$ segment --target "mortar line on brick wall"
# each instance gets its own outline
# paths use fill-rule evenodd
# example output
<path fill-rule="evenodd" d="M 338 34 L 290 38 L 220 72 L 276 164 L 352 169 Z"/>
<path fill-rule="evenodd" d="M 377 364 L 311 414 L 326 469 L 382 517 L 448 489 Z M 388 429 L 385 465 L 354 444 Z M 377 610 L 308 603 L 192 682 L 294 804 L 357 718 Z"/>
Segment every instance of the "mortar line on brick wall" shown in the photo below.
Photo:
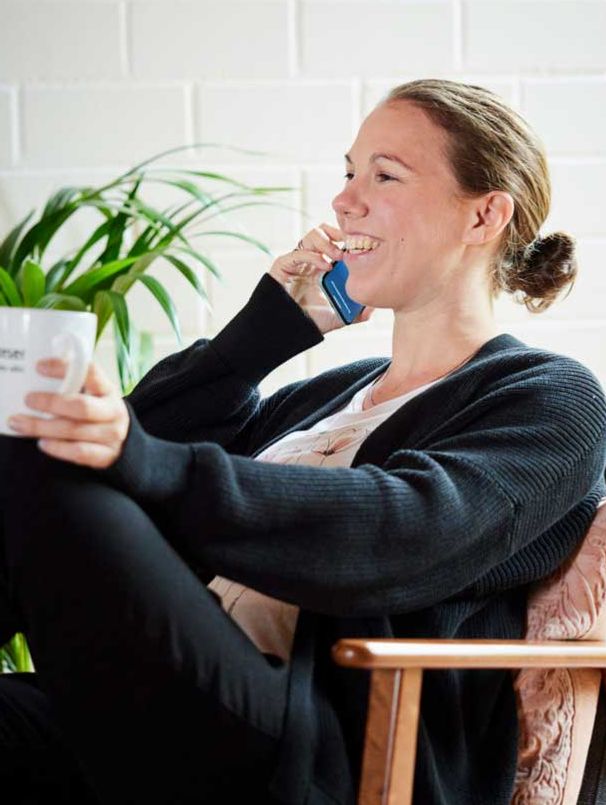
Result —
<path fill-rule="evenodd" d="M 195 107 L 195 91 L 194 82 L 188 82 L 183 86 L 184 96 L 184 122 L 186 143 L 194 144 L 196 140 Z"/>
<path fill-rule="evenodd" d="M 588 165 L 595 166 L 606 165 L 606 153 L 603 151 L 593 154 L 559 154 L 547 153 L 549 164 L 566 165 Z"/>
<path fill-rule="evenodd" d="M 26 166 L 0 170 L 0 179 L 5 178 L 17 178 L 21 177 L 34 178 L 55 177 L 77 175 L 85 171 L 87 175 L 98 175 L 102 177 L 108 174 L 114 174 L 125 171 L 131 166 L 127 164 L 113 165 L 74 167 L 70 166 L 60 167 L 36 167 Z"/>
<path fill-rule="evenodd" d="M 290 78 L 295 78 L 299 76 L 301 71 L 300 64 L 300 40 L 299 36 L 300 28 L 300 10 L 298 0 L 287 0 L 287 28 L 288 50 L 288 74 Z"/>
<path fill-rule="evenodd" d="M 453 62 L 455 70 L 463 70 L 464 60 L 464 33 L 463 16 L 464 12 L 462 0 L 452 0 L 453 28 Z"/>
<path fill-rule="evenodd" d="M 352 112 L 352 139 L 355 139 L 358 129 L 361 123 L 364 112 L 363 101 L 363 83 L 361 78 L 357 77 L 352 79 L 351 88 Z"/>
<path fill-rule="evenodd" d="M 261 87 L 300 86 L 333 87 L 345 86 L 349 84 L 349 80 L 345 78 L 324 78 L 302 77 L 295 81 L 285 76 L 285 78 L 229 79 L 204 79 L 204 86 L 214 89 L 249 88 L 257 86 Z"/>
<path fill-rule="evenodd" d="M 132 68 L 130 56 L 131 49 L 130 32 L 131 27 L 130 22 L 130 13 L 128 4 L 123 0 L 119 4 L 118 10 L 119 12 L 119 21 L 120 39 L 119 43 L 120 55 L 120 61 L 122 73 L 124 77 L 130 77 L 132 73 Z"/>
<path fill-rule="evenodd" d="M 521 77 L 517 76 L 512 83 L 512 104 L 518 109 L 522 109 L 522 105 L 524 101 L 523 87 L 522 84 Z"/>
<path fill-rule="evenodd" d="M 520 81 L 524 84 L 530 85 L 539 83 L 542 84 L 571 84 L 588 83 L 603 84 L 606 80 L 606 72 L 591 73 L 576 75 L 553 75 L 545 76 L 519 75 Z"/>
<path fill-rule="evenodd" d="M 22 95 L 22 89 L 20 85 L 16 85 L 10 94 L 11 120 L 11 162 L 13 167 L 18 168 L 22 159 L 23 148 L 22 137 L 23 126 L 22 123 L 22 108 L 23 104 Z"/>
<path fill-rule="evenodd" d="M 153 81 L 149 79 L 140 80 L 132 78 L 111 80 L 97 79 L 79 83 L 62 83 L 58 81 L 31 80 L 27 82 L 27 89 L 35 91 L 46 91 L 85 92 L 101 90 L 117 91 L 124 90 L 156 90 L 179 89 L 183 86 L 183 79 L 163 79 L 159 81 Z"/>

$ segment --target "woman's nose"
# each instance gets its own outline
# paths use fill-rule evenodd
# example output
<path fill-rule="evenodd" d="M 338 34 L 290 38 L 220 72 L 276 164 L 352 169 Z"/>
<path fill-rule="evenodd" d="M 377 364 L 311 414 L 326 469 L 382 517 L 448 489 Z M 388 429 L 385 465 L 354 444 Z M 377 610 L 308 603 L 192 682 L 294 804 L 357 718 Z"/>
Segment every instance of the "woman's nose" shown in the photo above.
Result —
<path fill-rule="evenodd" d="M 367 205 L 362 199 L 357 191 L 353 190 L 351 183 L 332 199 L 332 205 L 333 209 L 337 214 L 346 215 L 357 215 L 364 214 L 367 210 Z"/>

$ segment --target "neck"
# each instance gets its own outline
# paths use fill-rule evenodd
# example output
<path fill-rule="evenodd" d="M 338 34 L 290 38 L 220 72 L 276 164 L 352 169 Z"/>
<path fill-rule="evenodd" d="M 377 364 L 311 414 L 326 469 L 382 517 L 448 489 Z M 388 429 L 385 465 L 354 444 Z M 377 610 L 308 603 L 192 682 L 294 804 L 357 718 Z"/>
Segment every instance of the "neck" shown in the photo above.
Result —
<path fill-rule="evenodd" d="M 462 299 L 460 304 L 450 303 L 447 307 L 429 304 L 412 310 L 400 310 L 395 312 L 392 340 L 392 362 L 373 395 L 374 399 L 384 400 L 421 386 L 448 373 L 467 360 L 487 341 L 500 332 L 494 320 L 491 300 L 485 295 L 472 296 Z"/>

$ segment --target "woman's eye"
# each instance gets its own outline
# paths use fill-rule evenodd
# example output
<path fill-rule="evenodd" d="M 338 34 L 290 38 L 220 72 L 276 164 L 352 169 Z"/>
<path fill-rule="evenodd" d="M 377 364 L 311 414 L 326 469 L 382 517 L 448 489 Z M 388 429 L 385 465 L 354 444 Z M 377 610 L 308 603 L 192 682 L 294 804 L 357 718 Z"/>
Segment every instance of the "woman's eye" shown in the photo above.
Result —
<path fill-rule="evenodd" d="M 395 178 L 391 176 L 384 173 L 378 173 L 376 178 L 382 177 L 381 182 L 386 181 L 395 181 Z M 353 173 L 344 173 L 344 179 L 349 179 L 353 177 Z"/>

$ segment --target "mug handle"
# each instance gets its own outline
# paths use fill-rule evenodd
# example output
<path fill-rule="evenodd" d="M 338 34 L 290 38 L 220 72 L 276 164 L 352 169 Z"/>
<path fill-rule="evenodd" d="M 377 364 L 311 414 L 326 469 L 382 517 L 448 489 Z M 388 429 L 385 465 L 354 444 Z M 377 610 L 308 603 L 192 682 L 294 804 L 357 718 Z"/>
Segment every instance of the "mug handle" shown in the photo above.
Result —
<path fill-rule="evenodd" d="M 53 337 L 51 344 L 53 355 L 67 361 L 67 372 L 65 377 L 62 381 L 59 390 L 59 394 L 69 394 L 79 392 L 87 375 L 88 367 L 88 359 L 86 345 L 80 336 L 71 332 L 62 332 Z"/>

